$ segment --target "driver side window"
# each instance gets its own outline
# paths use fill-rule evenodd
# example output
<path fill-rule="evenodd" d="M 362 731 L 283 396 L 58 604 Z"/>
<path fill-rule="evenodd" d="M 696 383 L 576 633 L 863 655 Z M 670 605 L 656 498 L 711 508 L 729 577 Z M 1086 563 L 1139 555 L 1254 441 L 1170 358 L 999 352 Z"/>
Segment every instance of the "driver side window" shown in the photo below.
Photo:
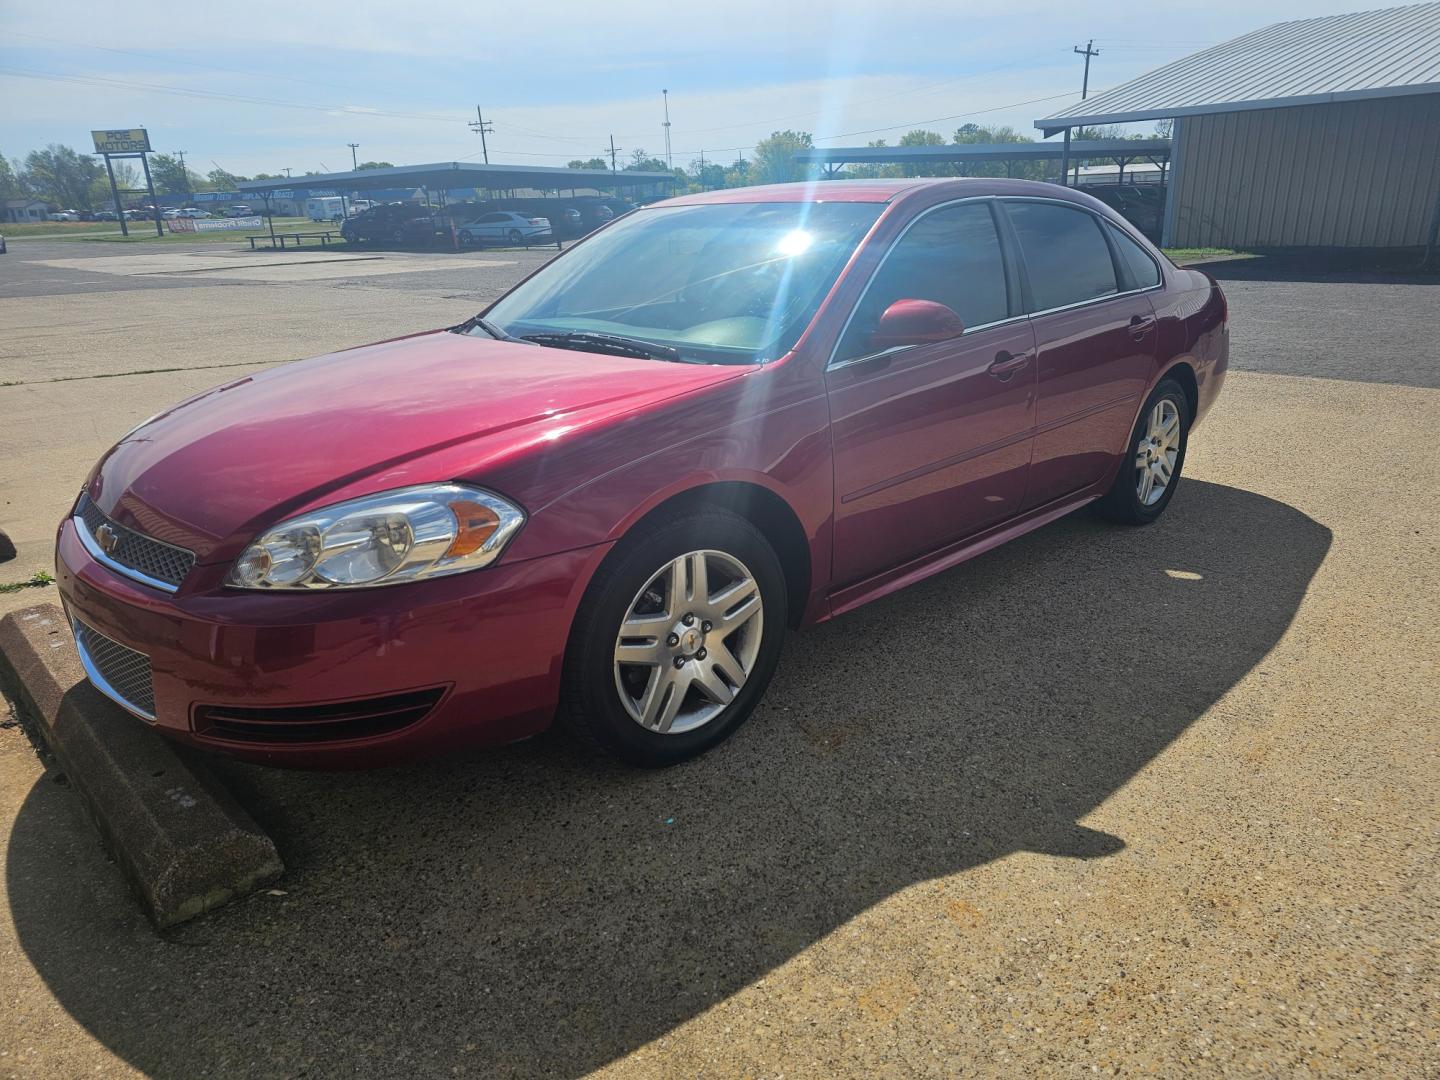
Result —
<path fill-rule="evenodd" d="M 935 209 L 916 220 L 887 254 L 860 301 L 831 362 L 838 363 L 875 353 L 871 340 L 882 313 L 898 299 L 918 299 L 942 303 L 957 313 L 967 328 L 1004 320 L 1010 315 L 1004 263 L 992 213 L 987 202 L 971 202 Z"/>

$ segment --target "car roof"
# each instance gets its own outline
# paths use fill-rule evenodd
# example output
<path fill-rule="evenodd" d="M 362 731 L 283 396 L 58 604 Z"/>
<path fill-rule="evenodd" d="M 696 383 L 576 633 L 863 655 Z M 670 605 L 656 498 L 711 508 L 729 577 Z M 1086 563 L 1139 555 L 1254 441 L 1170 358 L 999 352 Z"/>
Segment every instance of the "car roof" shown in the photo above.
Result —
<path fill-rule="evenodd" d="M 794 202 L 888 202 L 908 193 L 944 187 L 957 198 L 985 195 L 1037 195 L 1083 202 L 1073 197 L 1075 190 L 1048 183 L 1000 178 L 897 178 L 869 180 L 820 180 L 719 190 L 681 196 L 650 205 L 697 205 L 723 203 Z"/>

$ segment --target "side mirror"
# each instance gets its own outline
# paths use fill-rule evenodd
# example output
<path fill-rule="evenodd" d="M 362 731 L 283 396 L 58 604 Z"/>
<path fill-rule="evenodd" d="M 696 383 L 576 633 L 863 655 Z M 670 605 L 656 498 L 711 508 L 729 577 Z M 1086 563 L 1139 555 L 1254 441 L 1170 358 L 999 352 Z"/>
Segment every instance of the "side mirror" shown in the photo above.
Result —
<path fill-rule="evenodd" d="M 871 336 L 871 346 L 878 350 L 941 342 L 960 336 L 964 330 L 963 321 L 955 311 L 942 303 L 918 299 L 900 299 L 891 304 L 883 313 L 875 330 Z"/>

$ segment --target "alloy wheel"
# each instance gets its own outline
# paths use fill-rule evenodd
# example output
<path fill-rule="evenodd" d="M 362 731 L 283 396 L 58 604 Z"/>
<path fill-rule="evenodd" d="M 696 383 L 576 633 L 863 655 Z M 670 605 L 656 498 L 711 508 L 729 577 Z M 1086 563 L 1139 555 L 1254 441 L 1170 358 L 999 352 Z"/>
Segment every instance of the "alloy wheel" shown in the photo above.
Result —
<path fill-rule="evenodd" d="M 1180 414 L 1175 402 L 1163 397 L 1151 411 L 1145 433 L 1141 437 L 1137 446 L 1134 465 L 1136 472 L 1136 494 L 1141 506 L 1153 506 L 1162 499 L 1171 481 L 1180 450 L 1181 428 Z"/>
<path fill-rule="evenodd" d="M 757 661 L 763 633 L 763 603 L 757 581 L 749 569 L 733 556 L 713 549 L 685 553 L 659 569 L 633 599 L 617 636 L 614 652 L 614 681 L 622 703 L 632 719 L 647 730 L 664 734 L 678 734 L 699 728 L 719 717 L 745 684 Z"/>

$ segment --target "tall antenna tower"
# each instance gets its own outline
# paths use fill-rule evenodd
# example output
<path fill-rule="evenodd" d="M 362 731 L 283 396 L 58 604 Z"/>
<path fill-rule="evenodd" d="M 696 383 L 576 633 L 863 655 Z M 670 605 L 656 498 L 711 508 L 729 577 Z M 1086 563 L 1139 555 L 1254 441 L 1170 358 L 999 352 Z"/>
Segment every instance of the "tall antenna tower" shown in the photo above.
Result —
<path fill-rule="evenodd" d="M 671 145 L 671 123 L 668 111 L 668 89 L 662 89 L 662 97 L 664 101 L 664 117 L 663 126 L 665 155 L 667 168 L 673 169 Z"/>

